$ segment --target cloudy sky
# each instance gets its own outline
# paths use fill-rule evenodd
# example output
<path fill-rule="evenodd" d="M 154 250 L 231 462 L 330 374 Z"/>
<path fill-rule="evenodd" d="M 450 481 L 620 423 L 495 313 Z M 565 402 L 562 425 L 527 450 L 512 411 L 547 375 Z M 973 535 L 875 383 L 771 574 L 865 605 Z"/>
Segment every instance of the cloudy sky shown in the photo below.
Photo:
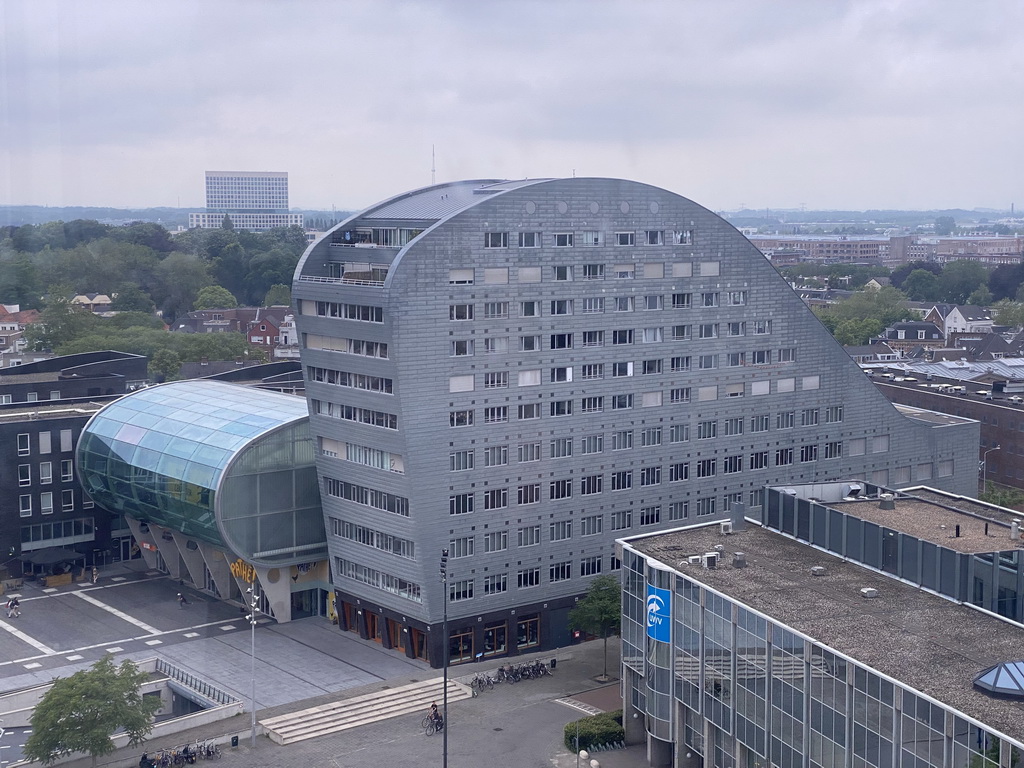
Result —
<path fill-rule="evenodd" d="M 355 209 L 431 181 L 431 150 L 436 149 L 436 179 L 567 176 L 623 176 L 669 188 L 713 209 L 780 207 L 837 208 L 1007 208 L 1024 203 L 1024 4 L 1013 0 L 671 0 L 434 0 L 429 2 L 270 0 L 0 0 L 0 204 L 202 207 L 204 170 L 288 170 L 293 207 Z"/>

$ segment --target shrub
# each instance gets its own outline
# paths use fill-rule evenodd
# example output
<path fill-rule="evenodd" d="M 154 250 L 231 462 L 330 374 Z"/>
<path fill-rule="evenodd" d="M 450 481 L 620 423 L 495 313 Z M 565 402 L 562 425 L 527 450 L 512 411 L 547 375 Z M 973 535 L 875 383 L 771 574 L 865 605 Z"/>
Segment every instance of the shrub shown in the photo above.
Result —
<path fill-rule="evenodd" d="M 597 746 L 622 742 L 625 738 L 624 729 L 622 725 L 622 710 L 597 715 L 584 717 L 579 720 L 568 723 L 564 729 L 564 742 L 566 747 L 575 754 L 578 750 L 589 750 Z M 579 744 L 576 746 L 577 722 L 579 726 Z"/>

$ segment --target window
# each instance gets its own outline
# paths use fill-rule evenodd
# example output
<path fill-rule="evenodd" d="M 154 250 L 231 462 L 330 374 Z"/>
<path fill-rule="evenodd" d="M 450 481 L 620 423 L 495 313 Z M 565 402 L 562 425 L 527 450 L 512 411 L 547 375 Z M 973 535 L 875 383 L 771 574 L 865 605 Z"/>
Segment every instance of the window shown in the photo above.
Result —
<path fill-rule="evenodd" d="M 688 502 L 671 502 L 668 507 L 668 517 L 669 521 L 675 521 L 685 519 L 688 517 Z"/>
<path fill-rule="evenodd" d="M 508 248 L 508 232 L 486 232 L 484 238 L 484 248 Z"/>
<path fill-rule="evenodd" d="M 689 462 L 677 462 L 669 466 L 669 482 L 679 482 L 689 480 Z"/>
<path fill-rule="evenodd" d="M 706 308 L 717 307 L 719 306 L 719 293 L 715 292 L 706 292 L 701 294 L 701 305 Z"/>
<path fill-rule="evenodd" d="M 690 228 L 675 231 L 673 234 L 674 243 L 680 245 L 693 245 L 694 241 L 694 229 Z"/>
<path fill-rule="evenodd" d="M 602 569 L 602 561 L 601 556 L 590 556 L 582 559 L 580 563 L 580 576 L 588 576 L 600 574 Z"/>
<path fill-rule="evenodd" d="M 604 375 L 604 364 L 585 364 L 581 366 L 581 379 L 586 380 L 601 379 Z"/>
<path fill-rule="evenodd" d="M 540 544 L 541 539 L 540 526 L 535 525 L 526 527 L 519 528 L 517 532 L 517 545 L 520 547 L 534 546 Z"/>
<path fill-rule="evenodd" d="M 30 517 L 32 513 L 32 496 L 27 494 L 19 496 L 19 508 L 21 517 Z"/>
<path fill-rule="evenodd" d="M 599 453 L 603 452 L 603 435 L 589 435 L 581 438 L 581 453 L 584 455 Z"/>
<path fill-rule="evenodd" d="M 872 437 L 871 448 L 871 453 L 879 453 L 889 451 L 889 435 L 878 435 Z"/>
<path fill-rule="evenodd" d="M 670 390 L 670 403 L 689 403 L 691 400 L 691 387 L 682 387 L 680 388 L 674 388 Z"/>
<path fill-rule="evenodd" d="M 615 244 L 619 246 L 635 246 L 635 232 L 615 232 Z"/>
<path fill-rule="evenodd" d="M 508 317 L 509 311 L 509 306 L 508 302 L 486 302 L 484 305 L 484 315 L 485 319 L 503 319 Z"/>
<path fill-rule="evenodd" d="M 72 430 L 68 429 L 60 430 L 59 440 L 60 438 L 60 451 L 65 453 L 73 450 L 72 439 Z M 41 432 L 39 435 L 39 453 L 46 454 L 50 453 L 50 432 Z"/>
<path fill-rule="evenodd" d="M 743 457 L 740 455 L 735 455 L 733 456 L 727 456 L 723 458 L 723 474 L 729 474 L 738 473 L 743 471 Z"/>
<path fill-rule="evenodd" d="M 540 317 L 540 303 L 537 301 L 522 301 L 520 304 L 520 317 Z"/>
<path fill-rule="evenodd" d="M 564 521 L 558 521 L 550 523 L 549 528 L 549 537 L 551 541 L 569 540 L 572 536 L 572 520 L 566 520 Z"/>
<path fill-rule="evenodd" d="M 662 445 L 662 427 L 649 427 L 641 430 L 641 447 L 658 446 Z"/>
<path fill-rule="evenodd" d="M 828 406 L 825 412 L 825 423 L 828 424 L 842 422 L 844 414 L 842 405 Z"/>
<path fill-rule="evenodd" d="M 718 366 L 718 355 L 701 355 L 699 358 L 699 369 L 704 370 L 716 369 Z"/>
<path fill-rule="evenodd" d="M 649 506 L 640 509 L 640 525 L 652 525 L 660 523 L 661 515 L 661 506 Z"/>
<path fill-rule="evenodd" d="M 517 503 L 520 505 L 526 505 L 539 503 L 540 499 L 540 483 L 521 485 L 517 489 Z"/>
<path fill-rule="evenodd" d="M 678 356 L 670 358 L 670 368 L 671 372 L 686 372 L 691 370 L 691 356 Z"/>
<path fill-rule="evenodd" d="M 622 265 L 613 265 L 613 277 L 616 279 L 633 279 L 635 276 L 635 266 L 631 264 L 626 264 Z"/>
<path fill-rule="evenodd" d="M 746 364 L 745 352 L 733 352 L 727 354 L 727 367 L 740 367 Z"/>
<path fill-rule="evenodd" d="M 690 429 L 688 424 L 673 424 L 670 428 L 670 443 L 688 442 L 690 438 Z"/>
<path fill-rule="evenodd" d="M 717 438 L 717 421 L 700 421 L 697 426 L 697 440 Z"/>
<path fill-rule="evenodd" d="M 692 337 L 692 327 L 688 324 L 683 324 L 681 325 L 674 325 L 671 327 L 672 339 L 676 341 L 689 341 Z"/>
<path fill-rule="evenodd" d="M 621 510 L 623 511 L 612 512 L 610 516 L 611 530 L 615 531 L 631 528 L 632 524 L 632 512 L 629 510 Z"/>
<path fill-rule="evenodd" d="M 484 448 L 484 466 L 487 467 L 508 465 L 508 447 L 504 445 L 500 446 L 490 446 Z"/>
<path fill-rule="evenodd" d="M 497 488 L 484 491 L 484 510 L 491 510 L 505 508 L 508 506 L 508 488 Z"/>
<path fill-rule="evenodd" d="M 659 295 L 648 295 L 644 297 L 644 309 L 648 311 L 662 310 L 664 305 L 663 296 Z"/>
<path fill-rule="evenodd" d="M 658 343 L 663 341 L 663 328 L 659 327 L 653 328 L 644 328 L 642 334 L 642 343 Z"/>
<path fill-rule="evenodd" d="M 572 247 L 574 243 L 573 233 L 555 233 L 553 236 L 553 243 L 555 247 Z"/>
<path fill-rule="evenodd" d="M 604 345 L 604 331 L 602 330 L 583 331 L 583 347 L 599 347 Z"/>
<path fill-rule="evenodd" d="M 470 536 L 468 537 L 462 537 L 451 540 L 449 548 L 451 559 L 469 557 L 474 554 L 474 538 Z"/>
<path fill-rule="evenodd" d="M 53 514 L 53 492 L 44 492 L 40 494 L 40 509 L 42 515 Z"/>
<path fill-rule="evenodd" d="M 529 404 L 522 404 L 518 406 L 518 420 L 524 420 L 538 419 L 542 416 L 540 410 L 541 406 L 540 403 L 533 403 Z"/>
<path fill-rule="evenodd" d="M 632 449 L 633 445 L 633 434 L 631 430 L 612 432 L 611 450 L 621 450 Z"/>
<path fill-rule="evenodd" d="M 495 407 L 488 407 L 484 408 L 484 423 L 502 423 L 508 421 L 508 406 L 497 406 Z"/>
<path fill-rule="evenodd" d="M 598 246 L 603 245 L 604 240 L 602 231 L 584 231 L 582 234 L 581 243 L 585 246 Z"/>
<path fill-rule="evenodd" d="M 781 412 L 777 414 L 776 421 L 776 429 L 784 429 L 793 428 L 795 425 L 795 412 L 791 411 L 789 412 Z"/>
<path fill-rule="evenodd" d="M 628 377 L 633 375 L 633 362 L 618 362 L 616 363 L 612 363 L 612 377 Z"/>
<path fill-rule="evenodd" d="M 557 367 L 550 369 L 549 375 L 551 383 L 570 382 L 573 380 L 572 371 L 572 367 Z"/>
<path fill-rule="evenodd" d="M 552 300 L 550 303 L 550 315 L 572 315 L 572 300 L 560 299 L 562 300 Z"/>
<path fill-rule="evenodd" d="M 688 293 L 672 294 L 672 309 L 690 309 L 692 306 L 692 294 Z"/>
<path fill-rule="evenodd" d="M 631 394 L 622 394 L 610 396 L 611 408 L 612 410 L 625 409 L 630 409 L 633 407 L 634 395 L 630 393 Z"/>
<path fill-rule="evenodd" d="M 765 432 L 769 430 L 770 414 L 762 414 L 751 417 L 750 426 L 750 430 L 752 433 Z"/>
<path fill-rule="evenodd" d="M 587 536 L 601 534 L 603 531 L 603 515 L 592 515 L 581 518 L 580 523 L 580 536 Z"/>
<path fill-rule="evenodd" d="M 581 411 L 584 413 L 594 413 L 603 411 L 603 397 L 599 396 L 588 396 L 581 399 Z"/>
<path fill-rule="evenodd" d="M 552 439 L 550 443 L 550 458 L 557 458 L 570 457 L 572 454 L 572 438 L 565 437 Z"/>
<path fill-rule="evenodd" d="M 604 264 L 585 264 L 582 268 L 583 280 L 604 280 Z"/>
<path fill-rule="evenodd" d="M 829 459 L 842 458 L 842 445 L 841 441 L 835 441 L 825 443 L 824 459 Z"/>
<path fill-rule="evenodd" d="M 557 281 L 569 281 L 573 280 L 573 266 L 556 266 L 553 268 L 554 272 L 554 279 Z"/>
<path fill-rule="evenodd" d="M 525 463 L 537 461 L 541 460 L 541 444 L 537 442 L 518 445 L 518 462 Z"/>
<path fill-rule="evenodd" d="M 627 330 L 612 330 L 612 345 L 621 345 L 632 344 L 634 339 L 634 332 L 631 328 Z"/>
<path fill-rule="evenodd" d="M 474 583 L 472 579 L 449 582 L 449 601 L 452 602 L 464 601 L 473 598 L 473 589 Z"/>
<path fill-rule="evenodd" d="M 800 450 L 800 462 L 803 463 L 817 461 L 818 457 L 818 445 L 803 445 Z"/>
<path fill-rule="evenodd" d="M 463 471 L 473 469 L 474 465 L 474 452 L 471 450 L 452 452 L 450 455 L 450 471 Z"/>
<path fill-rule="evenodd" d="M 848 453 L 851 456 L 860 456 L 866 453 L 866 438 L 854 438 L 849 441 L 850 447 Z"/>
<path fill-rule="evenodd" d="M 549 412 L 552 417 L 558 417 L 572 415 L 572 400 L 564 400 L 560 401 L 552 401 L 549 406 Z"/>
<path fill-rule="evenodd" d="M 559 349 L 568 349 L 572 347 L 572 333 L 562 333 L 560 334 L 552 334 L 550 337 L 550 347 L 552 350 Z"/>
<path fill-rule="evenodd" d="M 662 475 L 662 470 L 660 466 L 654 467 L 645 467 L 640 470 L 640 487 L 647 486 L 657 485 L 661 483 Z"/>
<path fill-rule="evenodd" d="M 570 579 L 572 567 L 570 560 L 565 562 L 555 563 L 549 567 L 549 580 L 552 582 L 556 582 Z"/>
<path fill-rule="evenodd" d="M 541 372 L 538 368 L 533 370 L 523 370 L 518 372 L 517 381 L 517 386 L 521 387 L 534 386 L 540 385 L 541 381 Z"/>
<path fill-rule="evenodd" d="M 765 335 L 771 333 L 771 320 L 764 320 L 762 321 L 753 321 L 753 335 Z"/>
<path fill-rule="evenodd" d="M 453 356 L 472 356 L 474 348 L 474 340 L 451 340 L 450 355 Z"/>
<path fill-rule="evenodd" d="M 794 448 L 780 448 L 775 451 L 775 466 L 787 466 L 793 464 L 794 456 Z"/>
<path fill-rule="evenodd" d="M 25 456 L 30 454 L 30 435 L 26 433 L 17 435 L 17 456 Z"/>
<path fill-rule="evenodd" d="M 603 492 L 603 475 L 592 475 L 581 478 L 581 495 L 593 495 Z"/>
<path fill-rule="evenodd" d="M 508 587 L 506 574 L 492 574 L 484 577 L 483 585 L 484 595 L 491 595 L 506 592 Z"/>
<path fill-rule="evenodd" d="M 801 411 L 801 426 L 815 426 L 819 424 L 819 412 L 817 408 L 810 409 L 805 409 Z"/>
<path fill-rule="evenodd" d="M 718 338 L 718 324 L 712 323 L 707 324 L 699 324 L 699 339 L 711 339 Z"/>
<path fill-rule="evenodd" d="M 474 422 L 474 410 L 460 410 L 450 412 L 450 427 L 457 427 L 472 426 Z"/>
<path fill-rule="evenodd" d="M 713 459 L 702 459 L 696 462 L 696 477 L 699 478 L 712 477 L 716 475 L 717 465 L 717 460 L 712 458 Z"/>
<path fill-rule="evenodd" d="M 695 508 L 697 516 L 710 516 L 715 514 L 716 508 L 716 499 L 713 497 L 708 497 L 704 498 L 700 498 L 696 500 Z"/>
<path fill-rule="evenodd" d="M 472 513 L 474 510 L 474 494 L 469 493 L 450 496 L 449 501 L 450 506 L 449 510 L 449 514 L 456 515 Z"/>
<path fill-rule="evenodd" d="M 471 267 L 467 269 L 453 269 L 449 271 L 449 284 L 457 285 L 472 284 L 474 283 L 474 271 Z"/>
<path fill-rule="evenodd" d="M 744 306 L 747 302 L 747 291 L 731 291 L 726 294 L 728 306 Z"/>
<path fill-rule="evenodd" d="M 518 236 L 519 244 L 519 248 L 539 248 L 541 245 L 541 232 L 520 232 Z"/>
<path fill-rule="evenodd" d="M 788 362 L 794 362 L 796 350 L 795 348 L 784 348 L 778 350 L 778 355 L 777 359 L 779 363 Z"/>
<path fill-rule="evenodd" d="M 749 459 L 749 468 L 752 470 L 768 468 L 768 451 L 761 451 L 750 454 Z"/>
<path fill-rule="evenodd" d="M 611 474 L 611 490 L 614 491 L 626 490 L 632 488 L 632 471 L 618 471 Z"/>
<path fill-rule="evenodd" d="M 746 331 L 746 322 L 731 322 L 727 324 L 727 335 L 731 337 L 745 336 Z"/>
<path fill-rule="evenodd" d="M 509 386 L 508 373 L 507 371 L 502 371 L 498 372 L 488 372 L 484 374 L 484 388 L 488 389 L 493 388 L 506 388 Z"/>
<path fill-rule="evenodd" d="M 520 351 L 539 351 L 541 347 L 540 336 L 530 335 L 532 336 L 521 336 L 519 342 L 519 347 Z"/>
<path fill-rule="evenodd" d="M 19 486 L 31 486 L 31 465 L 27 464 L 23 464 L 18 466 L 18 472 Z"/>
<path fill-rule="evenodd" d="M 61 460 L 61 482 L 68 482 L 73 481 L 74 477 L 73 462 L 72 460 Z"/>
<path fill-rule="evenodd" d="M 604 313 L 604 298 L 602 297 L 583 298 L 583 313 Z"/>
<path fill-rule="evenodd" d="M 450 320 L 455 321 L 473 320 L 474 309 L 474 305 L 470 304 L 455 304 L 450 306 Z"/>
<path fill-rule="evenodd" d="M 485 533 L 483 537 L 484 548 L 484 552 L 494 552 L 503 551 L 508 548 L 508 532 L 504 530 Z"/>
<path fill-rule="evenodd" d="M 534 569 L 520 570 L 517 575 L 517 584 L 519 588 L 525 588 L 538 586 L 540 583 L 540 568 L 532 568 Z"/>
<path fill-rule="evenodd" d="M 634 298 L 631 296 L 622 296 L 618 297 L 614 297 L 614 312 L 631 312 L 634 308 Z"/>
<path fill-rule="evenodd" d="M 484 339 L 484 354 L 502 354 L 508 352 L 508 337 L 490 337 Z"/>

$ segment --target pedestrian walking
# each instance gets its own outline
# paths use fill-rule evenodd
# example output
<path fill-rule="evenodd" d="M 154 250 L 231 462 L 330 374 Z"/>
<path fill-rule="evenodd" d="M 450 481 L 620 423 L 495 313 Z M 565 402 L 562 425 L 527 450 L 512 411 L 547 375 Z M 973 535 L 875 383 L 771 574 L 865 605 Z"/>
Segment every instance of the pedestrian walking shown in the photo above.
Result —
<path fill-rule="evenodd" d="M 180 608 L 182 608 L 189 603 L 188 602 L 182 593 L 178 592 L 177 595 L 177 600 Z"/>
<path fill-rule="evenodd" d="M 20 617 L 20 602 L 17 597 L 11 597 L 6 604 L 8 618 Z"/>
<path fill-rule="evenodd" d="M 92 569 L 92 583 L 95 584 L 98 582 L 98 571 L 97 567 L 93 566 Z"/>

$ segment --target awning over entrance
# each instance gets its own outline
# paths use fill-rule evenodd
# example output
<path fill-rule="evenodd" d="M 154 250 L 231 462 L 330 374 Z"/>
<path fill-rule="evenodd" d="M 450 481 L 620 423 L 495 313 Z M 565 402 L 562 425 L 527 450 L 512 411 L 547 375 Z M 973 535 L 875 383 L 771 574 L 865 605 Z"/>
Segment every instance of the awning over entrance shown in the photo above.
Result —
<path fill-rule="evenodd" d="M 66 548 L 52 547 L 27 553 L 22 559 L 35 565 L 48 566 L 85 559 L 85 555 Z"/>

